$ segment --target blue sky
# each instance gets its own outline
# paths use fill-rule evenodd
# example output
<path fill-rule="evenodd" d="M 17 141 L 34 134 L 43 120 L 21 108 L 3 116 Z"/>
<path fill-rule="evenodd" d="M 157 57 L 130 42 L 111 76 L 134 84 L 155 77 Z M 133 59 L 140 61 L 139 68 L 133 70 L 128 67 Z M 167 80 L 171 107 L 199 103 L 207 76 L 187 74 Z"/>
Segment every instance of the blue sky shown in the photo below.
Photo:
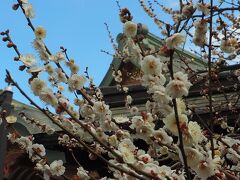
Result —
<path fill-rule="evenodd" d="M 58 52 L 61 45 L 68 49 L 69 56 L 74 59 L 79 64 L 81 73 L 85 70 L 85 67 L 89 67 L 89 74 L 94 77 L 94 81 L 98 86 L 107 71 L 112 60 L 112 57 L 100 52 L 101 49 L 111 52 L 113 52 L 104 23 L 104 22 L 108 23 L 110 29 L 113 36 L 116 37 L 118 33 L 122 32 L 122 25 L 119 19 L 118 13 L 118 8 L 114 0 L 75 0 L 61 1 L 57 0 L 43 1 L 29 0 L 36 12 L 36 16 L 33 20 L 33 24 L 36 26 L 44 26 L 47 30 L 47 36 L 45 41 L 50 50 L 54 53 Z M 22 54 L 36 53 L 35 52 L 31 44 L 34 38 L 34 35 L 28 26 L 24 17 L 21 11 L 13 11 L 11 8 L 16 1 L 12 0 L 2 0 L 0 8 L 0 24 L 1 22 L 0 32 L 9 29 L 13 40 L 16 44 Z M 26 80 L 29 78 L 26 72 L 22 72 L 18 71 L 19 62 L 14 62 L 13 58 L 15 54 L 12 49 L 8 49 L 5 43 L 1 41 L 0 44 L 0 60 L 1 64 L 0 69 L 0 89 L 4 88 L 6 85 L 4 81 L 5 73 L 5 69 L 9 69 L 14 77 L 25 90 L 28 93 L 32 94 Z M 137 0 L 120 0 L 121 7 L 128 7 L 134 17 L 133 21 L 147 24 L 154 34 L 159 35 L 160 32 L 149 17 L 144 12 Z M 14 98 L 23 102 L 27 101 L 14 88 Z M 167 0 L 166 3 L 172 2 L 171 0 Z"/>

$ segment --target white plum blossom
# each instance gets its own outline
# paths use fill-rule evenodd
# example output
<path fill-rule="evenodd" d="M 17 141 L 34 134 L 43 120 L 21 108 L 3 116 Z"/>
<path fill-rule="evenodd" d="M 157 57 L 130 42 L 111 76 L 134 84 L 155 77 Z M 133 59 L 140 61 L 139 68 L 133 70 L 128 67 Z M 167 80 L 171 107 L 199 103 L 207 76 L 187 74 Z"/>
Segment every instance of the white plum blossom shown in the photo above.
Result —
<path fill-rule="evenodd" d="M 101 115 L 105 115 L 109 110 L 109 106 L 105 104 L 105 103 L 101 101 L 96 101 L 98 102 L 94 102 L 93 109 L 95 113 Z"/>
<path fill-rule="evenodd" d="M 13 115 L 10 115 L 5 118 L 7 122 L 7 123 L 11 124 L 16 123 L 17 119 L 17 117 Z M 0 123 L 1 125 L 1 121 Z"/>
<path fill-rule="evenodd" d="M 180 113 L 187 114 L 186 107 L 186 105 L 184 101 L 182 100 L 184 99 L 178 98 L 176 99 L 177 105 L 177 107 L 178 113 L 182 114 Z"/>
<path fill-rule="evenodd" d="M 153 161 L 153 160 L 149 154 L 140 154 L 137 158 L 141 161 L 145 163 L 145 164 L 150 163 L 154 162 Z M 138 150 L 138 152 L 139 152 L 139 151 Z"/>
<path fill-rule="evenodd" d="M 169 145 L 173 142 L 173 138 L 167 134 L 165 130 L 161 128 L 157 130 L 156 129 L 153 133 L 153 136 L 155 139 L 156 140 L 159 142 L 161 142 L 163 144 L 169 144 Z"/>
<path fill-rule="evenodd" d="M 135 163 L 136 161 L 136 159 L 134 155 L 135 146 L 134 145 L 130 139 L 123 139 L 119 144 L 118 149 L 121 154 L 123 158 L 124 162 L 131 164 Z"/>
<path fill-rule="evenodd" d="M 145 172 L 149 173 L 150 174 L 155 176 L 160 173 L 159 170 L 159 166 L 156 164 L 152 163 L 148 163 L 143 166 Z"/>
<path fill-rule="evenodd" d="M 199 20 L 197 20 L 193 23 L 195 27 L 195 31 L 194 36 L 192 40 L 195 45 L 201 47 L 203 47 L 207 42 L 206 34 L 208 29 L 208 24 L 207 20 L 203 19 Z"/>
<path fill-rule="evenodd" d="M 137 33 L 137 24 L 134 23 L 130 21 L 128 21 L 124 23 L 124 35 L 126 35 L 128 37 L 135 37 Z"/>
<path fill-rule="evenodd" d="M 17 138 L 15 142 L 18 143 L 19 147 L 22 149 L 27 150 L 32 144 L 32 142 L 29 137 L 19 137 L 21 138 Z"/>
<path fill-rule="evenodd" d="M 188 79 L 188 75 L 183 73 L 184 72 L 179 71 L 179 72 L 174 73 L 174 79 L 176 79 L 184 82 L 186 87 L 187 87 L 188 90 L 192 85 L 189 81 Z"/>
<path fill-rule="evenodd" d="M 117 122 L 115 123 L 120 123 L 118 124 L 123 123 L 129 122 L 129 118 L 128 117 L 120 116 L 114 116 L 113 119 Z"/>
<path fill-rule="evenodd" d="M 171 175 L 173 172 L 169 166 L 166 166 L 164 165 L 159 167 L 159 172 L 158 176 L 163 177 L 167 177 L 171 176 Z"/>
<path fill-rule="evenodd" d="M 187 96 L 188 94 L 188 90 L 185 85 L 184 82 L 183 82 L 179 80 L 171 80 L 167 86 L 166 88 L 167 94 L 173 98 L 179 98 L 183 96 Z"/>
<path fill-rule="evenodd" d="M 136 45 L 132 39 L 128 39 L 125 46 L 124 45 L 123 51 L 126 57 L 124 60 L 125 62 L 129 61 L 134 62 L 140 63 L 139 62 L 143 57 L 141 53 L 141 48 L 140 50 L 139 46 Z"/>
<path fill-rule="evenodd" d="M 207 20 L 203 19 L 199 20 L 196 20 L 193 24 L 195 28 L 195 33 L 198 33 L 199 35 L 204 34 L 207 32 L 208 28 L 208 24 Z"/>
<path fill-rule="evenodd" d="M 141 62 L 141 70 L 142 70 L 144 74 L 148 75 L 149 74 L 153 75 L 153 74 L 157 75 L 161 74 L 162 70 L 162 63 L 161 63 L 159 58 L 157 58 L 152 55 L 147 55 L 149 56 L 145 56 Z"/>
<path fill-rule="evenodd" d="M 166 81 L 166 79 L 164 75 L 162 74 L 160 74 L 157 76 L 149 74 L 147 75 L 143 75 L 142 80 L 142 85 L 148 87 L 150 87 L 155 85 L 159 86 L 157 85 L 164 85 Z"/>
<path fill-rule="evenodd" d="M 126 105 L 128 105 L 132 104 L 133 100 L 133 98 L 129 95 L 127 95 L 126 98 Z"/>
<path fill-rule="evenodd" d="M 112 75 L 114 78 L 114 79 L 117 83 L 121 83 L 122 81 L 122 73 L 119 69 L 118 71 L 113 71 Z"/>
<path fill-rule="evenodd" d="M 149 89 L 148 93 L 152 93 L 153 94 L 152 97 L 154 101 L 162 104 L 166 104 L 172 99 L 166 94 L 166 90 L 165 87 L 160 85 L 161 86 L 158 86 L 154 85 L 153 87 Z"/>
<path fill-rule="evenodd" d="M 65 58 L 63 53 L 62 52 L 57 52 L 55 55 L 51 55 L 49 58 L 49 60 L 53 61 L 57 63 L 59 63 L 59 62 L 64 60 Z"/>
<path fill-rule="evenodd" d="M 169 49 L 173 49 L 177 47 L 183 43 L 185 42 L 185 36 L 180 33 L 176 33 L 166 39 L 166 44 Z"/>
<path fill-rule="evenodd" d="M 68 60 L 70 61 L 65 62 L 66 64 L 70 69 L 72 74 L 77 74 L 79 70 L 79 66 L 77 65 L 73 59 Z"/>
<path fill-rule="evenodd" d="M 230 38 L 228 39 L 222 39 L 220 47 L 223 52 L 228 53 L 233 53 L 236 49 L 236 48 L 238 45 L 237 39 L 235 38 Z"/>
<path fill-rule="evenodd" d="M 39 66 L 33 65 L 33 66 L 28 68 L 27 71 L 27 72 L 31 74 L 32 73 L 39 73 L 44 70 L 43 69 L 43 68 Z"/>
<path fill-rule="evenodd" d="M 25 66 L 29 67 L 33 66 L 36 62 L 36 60 L 34 56 L 35 55 L 29 54 L 25 55 L 20 55 L 19 60 L 23 62 Z"/>
<path fill-rule="evenodd" d="M 21 0 L 21 2 L 27 4 L 28 2 L 28 0 Z"/>
<path fill-rule="evenodd" d="M 39 26 L 40 27 L 35 28 L 35 32 L 34 30 L 36 38 L 39 39 L 44 39 L 46 36 L 46 31 L 43 27 Z"/>
<path fill-rule="evenodd" d="M 69 81 L 64 73 L 61 68 L 57 68 L 56 70 L 55 68 L 56 75 L 57 73 L 57 78 L 59 82 L 65 82 Z"/>
<path fill-rule="evenodd" d="M 57 160 L 53 161 L 50 165 L 50 171 L 52 175 L 60 176 L 64 174 L 65 170 L 65 167 L 63 165 L 63 161 L 61 160 Z"/>
<path fill-rule="evenodd" d="M 72 91 L 73 90 L 81 90 L 83 87 L 86 81 L 85 75 L 84 77 L 83 75 L 81 76 L 77 74 L 74 74 L 69 78 L 68 83 L 68 84 Z"/>
<path fill-rule="evenodd" d="M 137 115 L 139 111 L 139 110 L 136 106 L 132 106 L 130 109 L 130 114 L 133 115 Z"/>
<path fill-rule="evenodd" d="M 200 163 L 204 156 L 202 156 L 204 155 L 200 153 L 199 150 L 196 149 L 191 147 L 185 147 L 184 149 L 188 164 L 189 167 L 193 169 L 199 168 L 198 167 L 199 163 Z M 182 156 L 180 156 L 181 161 L 183 161 Z"/>
<path fill-rule="evenodd" d="M 132 128 L 132 129 L 141 127 L 143 125 L 144 121 L 142 117 L 143 116 L 133 116 L 131 122 L 132 120 L 132 125 L 129 127 Z"/>
<path fill-rule="evenodd" d="M 203 134 L 201 128 L 198 124 L 197 122 L 190 121 L 188 124 L 188 130 L 193 139 L 193 142 L 196 144 L 200 143 L 204 140 L 206 139 Z"/>
<path fill-rule="evenodd" d="M 79 167 L 78 169 L 77 167 L 77 176 L 81 179 L 87 180 L 91 179 L 89 175 L 88 176 L 88 171 L 84 170 L 83 167 Z"/>
<path fill-rule="evenodd" d="M 35 169 L 44 173 L 48 174 L 48 173 L 50 169 L 49 165 L 44 162 L 40 160 L 40 161 L 36 163 Z"/>
<path fill-rule="evenodd" d="M 189 89 L 191 86 L 192 85 L 188 80 L 187 74 L 183 74 L 182 72 L 178 72 L 174 74 L 174 79 L 172 80 L 167 84 L 166 91 L 169 96 L 173 98 L 181 98 L 183 96 L 187 96 L 189 91 Z"/>
<path fill-rule="evenodd" d="M 118 147 L 119 142 L 116 135 L 113 135 L 108 137 L 108 142 L 111 146 Z"/>
<path fill-rule="evenodd" d="M 52 64 L 49 64 L 45 65 L 45 66 L 44 70 L 50 75 L 52 75 L 54 72 L 54 70 L 52 66 L 50 65 Z"/>
<path fill-rule="evenodd" d="M 95 116 L 93 109 L 93 107 L 89 105 L 85 104 L 80 108 L 80 113 L 83 118 L 85 118 L 85 120 L 91 120 L 89 121 L 94 120 Z"/>
<path fill-rule="evenodd" d="M 35 95 L 39 96 L 43 89 L 46 88 L 46 85 L 44 81 L 38 78 L 34 78 L 31 82 L 31 84 L 30 82 L 31 88 L 32 90 Z"/>
<path fill-rule="evenodd" d="M 193 11 L 194 13 L 194 8 L 192 4 L 193 3 L 188 3 L 184 5 L 182 9 L 182 13 L 183 17 L 190 17 L 188 16 L 192 15 Z"/>
<path fill-rule="evenodd" d="M 41 144 L 33 144 L 29 146 L 27 152 L 28 150 L 29 158 L 32 159 L 34 161 L 38 159 L 40 159 L 46 155 L 46 151 L 44 146 Z"/>
<path fill-rule="evenodd" d="M 18 138 L 17 137 L 15 133 L 10 133 L 7 135 L 7 139 L 12 143 L 15 143 Z"/>
<path fill-rule="evenodd" d="M 37 39 L 34 39 L 33 43 L 32 43 L 34 48 L 38 51 L 39 51 L 39 53 L 40 55 L 42 51 L 43 52 L 47 53 L 47 57 L 49 55 L 46 51 L 46 48 L 44 43 L 41 39 L 35 38 Z M 48 61 L 49 56 L 47 59 Z"/>
<path fill-rule="evenodd" d="M 70 141 L 70 137 L 66 134 L 65 133 L 62 137 L 58 137 L 58 140 L 59 144 L 66 144 Z"/>
<path fill-rule="evenodd" d="M 163 119 L 163 121 L 166 127 L 173 135 L 178 136 L 178 131 L 177 124 L 176 120 L 175 113 L 172 113 L 168 115 Z M 180 127 L 182 127 L 180 126 L 188 122 L 188 119 L 186 115 L 184 114 L 180 114 L 178 115 L 179 119 Z"/>
<path fill-rule="evenodd" d="M 41 100 L 45 102 L 46 104 L 50 104 L 51 106 L 56 107 L 58 104 L 58 100 L 54 94 L 53 93 L 51 89 L 46 89 L 48 88 L 44 89 L 40 92 L 39 96 Z"/>
<path fill-rule="evenodd" d="M 25 12 L 26 17 L 30 18 L 30 19 L 35 17 L 35 13 L 31 4 L 27 3 L 26 3 L 22 4 L 22 5 Z"/>
<path fill-rule="evenodd" d="M 202 3 L 197 3 L 195 7 L 198 8 L 196 9 L 200 11 L 205 15 L 209 15 L 210 11 L 210 4 Z"/>
<path fill-rule="evenodd" d="M 192 40 L 195 45 L 201 47 L 202 47 L 206 44 L 207 40 L 206 36 L 203 36 L 205 35 L 198 33 L 200 34 L 196 34 L 196 32 Z"/>
<path fill-rule="evenodd" d="M 194 169 L 197 174 L 197 176 L 204 180 L 208 180 L 207 179 L 215 174 L 215 170 L 217 170 L 219 165 L 220 159 L 218 158 L 213 159 L 209 157 L 206 159 L 204 159 L 199 162 L 197 167 L 198 168 Z"/>
<path fill-rule="evenodd" d="M 152 135 L 154 131 L 153 128 L 152 124 L 147 122 L 145 123 L 141 126 L 142 127 L 136 128 L 136 134 L 134 136 L 135 139 L 141 139 L 147 142 L 150 142 L 151 140 Z"/>

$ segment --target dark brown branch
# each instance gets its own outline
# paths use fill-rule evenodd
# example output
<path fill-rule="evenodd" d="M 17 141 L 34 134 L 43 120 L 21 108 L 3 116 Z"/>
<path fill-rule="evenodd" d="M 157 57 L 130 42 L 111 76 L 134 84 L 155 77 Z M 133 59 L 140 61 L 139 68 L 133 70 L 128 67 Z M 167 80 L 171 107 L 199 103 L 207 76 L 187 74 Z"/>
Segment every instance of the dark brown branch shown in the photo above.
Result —
<path fill-rule="evenodd" d="M 209 98 L 209 107 L 210 119 L 209 124 L 210 122 L 210 128 L 212 132 L 213 130 L 213 123 L 214 125 L 213 115 L 212 92 L 212 61 L 211 62 L 212 58 L 212 42 L 213 24 L 213 0 L 211 0 L 211 4 L 210 19 L 210 25 L 209 29 L 210 29 L 209 35 L 209 39 L 208 56 L 208 74 L 209 80 L 208 84 Z M 214 158 L 214 149 L 213 136 L 211 133 L 210 135 L 211 148 L 212 154 L 212 158 Z"/>
<path fill-rule="evenodd" d="M 190 172 L 189 172 L 187 160 L 186 155 L 184 149 L 183 138 L 181 129 L 180 124 L 178 112 L 177 108 L 177 104 L 176 99 L 172 99 L 172 101 L 174 109 L 175 117 L 178 131 L 179 139 L 179 146 L 183 160 L 184 167 L 186 175 L 187 175 L 187 179 L 191 179 L 190 176 Z M 173 49 L 170 55 L 170 63 L 169 68 L 171 79 L 174 79 L 173 74 L 173 59 L 174 51 Z"/>

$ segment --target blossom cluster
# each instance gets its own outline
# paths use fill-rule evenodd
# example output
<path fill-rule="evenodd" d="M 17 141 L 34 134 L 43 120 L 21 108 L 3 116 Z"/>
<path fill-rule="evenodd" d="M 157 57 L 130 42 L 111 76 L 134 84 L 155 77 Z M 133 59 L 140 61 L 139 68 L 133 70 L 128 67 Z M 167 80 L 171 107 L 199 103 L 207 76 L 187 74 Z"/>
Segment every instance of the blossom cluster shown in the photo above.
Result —
<path fill-rule="evenodd" d="M 86 69 L 85 75 L 79 75 L 79 68 L 73 59 L 69 59 L 64 48 L 55 54 L 51 54 L 44 41 L 46 37 L 46 30 L 42 27 L 33 28 L 35 37 L 33 45 L 44 65 L 37 67 L 37 58 L 31 54 L 21 55 L 16 59 L 21 61 L 31 76 L 29 80 L 30 87 L 34 95 L 39 97 L 49 108 L 40 108 L 41 112 L 62 129 L 58 139 L 58 144 L 70 151 L 81 148 L 89 152 L 89 161 L 99 159 L 103 160 L 108 168 L 111 178 L 118 179 L 187 179 L 191 178 L 196 179 L 226 179 L 230 176 L 239 177 L 240 165 L 240 140 L 229 135 L 219 136 L 206 122 L 198 120 L 193 115 L 196 110 L 186 103 L 185 99 L 194 83 L 198 81 L 202 81 L 211 88 L 211 81 L 203 81 L 208 78 L 213 79 L 212 74 L 217 73 L 217 68 L 208 75 L 201 79 L 195 73 L 196 79 L 189 78 L 193 71 L 187 63 L 188 57 L 180 57 L 181 67 L 174 69 L 175 59 L 179 54 L 182 45 L 187 43 L 187 34 L 191 34 L 190 28 L 194 27 L 195 31 L 191 42 L 200 47 L 204 52 L 207 47 L 216 56 L 223 57 L 224 53 L 234 53 L 238 47 L 238 39 L 233 37 L 227 38 L 228 34 L 222 39 L 216 50 L 221 50 L 221 54 L 217 54 L 212 44 L 208 46 L 207 35 L 211 37 L 216 34 L 209 34 L 209 18 L 210 12 L 217 11 L 209 4 L 201 2 L 196 3 L 190 2 L 183 3 L 178 11 L 160 6 L 163 11 L 172 16 L 174 25 L 165 24 L 167 30 L 163 29 L 162 23 L 154 13 L 153 7 L 145 5 L 143 0 L 138 1 L 146 12 L 162 30 L 163 39 L 160 49 L 147 41 L 148 29 L 145 25 L 133 23 L 131 13 L 126 9 L 122 10 L 120 19 L 123 23 L 123 32 L 120 39 L 123 43 L 122 52 L 118 55 L 124 63 L 132 63 L 139 68 L 140 74 L 136 79 L 145 89 L 150 99 L 141 106 L 135 105 L 134 96 L 130 95 L 128 86 L 124 84 L 123 80 L 126 75 L 123 71 L 114 69 L 112 75 L 117 85 L 117 89 L 125 94 L 125 108 L 127 113 L 121 114 L 115 114 L 106 102 L 100 88 L 96 88 Z M 10 133 L 8 137 L 9 141 L 16 144 L 28 154 L 30 159 L 36 163 L 35 169 L 41 172 L 44 178 L 48 179 L 52 176 L 65 176 L 66 169 L 62 160 L 56 160 L 50 163 L 46 159 L 46 150 L 43 145 L 34 143 L 34 137 L 17 137 L 15 133 Z M 22 112 L 21 117 L 32 125 L 38 127 L 42 132 L 50 134 L 56 133 L 53 127 L 27 116 Z M 27 0 L 21 0 L 19 6 L 23 8 L 23 12 L 30 23 L 35 14 Z M 76 169 L 76 175 L 78 179 L 91 179 L 91 173 L 73 157 L 79 166 Z M 72 100 L 65 95 L 70 92 L 75 95 L 74 105 L 70 105 Z M 207 94 L 210 89 L 204 90 L 204 96 L 212 102 L 211 93 Z M 48 77 L 48 82 L 41 77 L 40 73 L 45 73 Z M 62 62 L 66 65 L 68 72 L 62 68 Z M 190 19 L 195 22 L 187 28 Z M 75 93 L 80 93 L 84 98 L 80 99 Z M 85 88 L 86 81 L 90 82 L 89 88 Z M 233 72 L 239 79 L 239 71 Z M 11 83 L 19 88 L 14 81 L 10 78 Z M 196 12 L 202 14 L 197 16 L 193 17 Z M 101 179 L 109 179 L 109 177 L 101 177 Z M 211 53 L 205 56 L 211 57 Z M 209 122 L 214 123 L 213 119 Z"/>

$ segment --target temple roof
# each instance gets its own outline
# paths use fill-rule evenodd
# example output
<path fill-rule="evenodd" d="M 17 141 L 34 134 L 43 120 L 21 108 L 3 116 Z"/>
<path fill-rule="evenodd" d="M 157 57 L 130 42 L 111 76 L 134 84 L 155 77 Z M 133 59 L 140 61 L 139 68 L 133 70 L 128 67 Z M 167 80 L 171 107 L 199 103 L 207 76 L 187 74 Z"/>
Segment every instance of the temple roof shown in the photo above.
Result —
<path fill-rule="evenodd" d="M 33 118 L 36 120 L 40 121 L 41 123 L 45 123 L 49 126 L 53 128 L 58 131 L 58 130 L 62 130 L 59 127 L 52 123 L 50 119 L 46 117 L 43 113 L 34 107 L 20 102 L 16 100 L 13 100 L 12 104 L 14 107 L 12 114 L 17 117 L 17 121 L 14 125 L 15 128 L 23 135 L 37 134 L 42 132 L 38 128 L 22 119 L 19 115 L 20 112 L 24 112 L 28 117 Z"/>
<path fill-rule="evenodd" d="M 102 81 L 100 84 L 100 87 L 106 86 L 110 86 L 115 85 L 114 82 L 112 75 L 113 71 L 112 68 L 113 66 L 115 70 L 122 70 L 124 75 L 124 72 L 135 74 L 139 71 L 140 67 L 136 59 L 132 59 L 132 60 L 128 62 L 124 62 L 120 59 L 114 57 L 109 68 Z M 192 53 L 181 48 L 176 48 L 174 68 L 175 72 L 176 71 L 181 69 L 181 67 L 186 67 L 179 58 L 180 55 L 183 58 L 187 58 L 192 61 L 188 65 L 193 69 L 197 71 L 201 71 L 206 70 L 206 65 L 208 64 L 204 60 Z M 151 33 L 148 33 L 144 42 L 145 45 L 148 46 L 154 47 L 155 49 L 159 49 L 163 44 L 164 46 L 164 40 L 161 39 L 155 35 Z M 124 38 L 122 34 L 119 34 L 117 38 L 118 44 L 118 48 L 121 52 L 123 49 L 123 47 L 126 40 Z M 129 78 L 128 78 L 126 83 L 128 84 L 132 84 L 135 82 L 131 81 L 129 83 Z M 168 61 L 168 59 L 164 57 L 161 57 L 161 60 L 166 61 Z M 124 76 L 123 79 L 123 81 L 125 81 Z"/>

